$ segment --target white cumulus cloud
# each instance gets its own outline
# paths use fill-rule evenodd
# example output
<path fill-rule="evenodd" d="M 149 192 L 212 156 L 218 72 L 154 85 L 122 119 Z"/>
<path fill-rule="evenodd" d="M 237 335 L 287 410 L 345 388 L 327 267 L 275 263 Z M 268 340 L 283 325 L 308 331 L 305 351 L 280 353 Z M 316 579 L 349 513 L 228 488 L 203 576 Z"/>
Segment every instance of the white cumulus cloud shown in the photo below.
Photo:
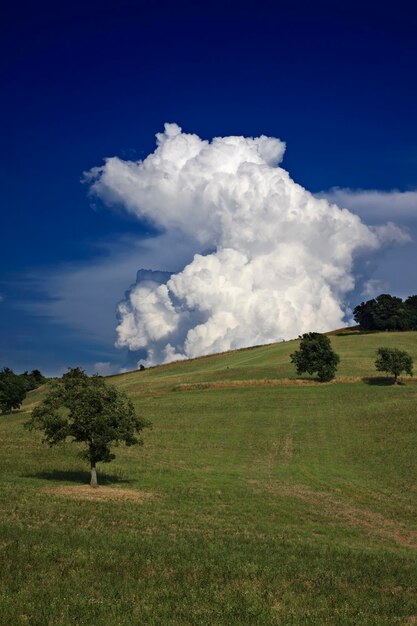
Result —
<path fill-rule="evenodd" d="M 295 337 L 309 330 L 324 331 L 342 326 L 346 312 L 343 305 L 346 294 L 354 288 L 353 261 L 357 255 L 376 250 L 385 242 L 403 242 L 408 237 L 393 224 L 371 228 L 365 225 L 358 216 L 324 198 L 318 198 L 293 181 L 280 165 L 286 145 L 277 138 L 217 137 L 210 142 L 192 134 L 183 133 L 177 124 L 166 124 L 164 133 L 157 134 L 157 148 L 144 161 L 128 162 L 115 157 L 107 159 L 103 166 L 94 168 L 86 175 L 93 192 L 108 204 L 118 203 L 137 217 L 151 222 L 162 231 L 180 233 L 194 249 L 195 256 L 182 270 L 172 274 L 143 270 L 119 307 L 118 346 L 143 351 L 143 361 L 146 365 Z"/>

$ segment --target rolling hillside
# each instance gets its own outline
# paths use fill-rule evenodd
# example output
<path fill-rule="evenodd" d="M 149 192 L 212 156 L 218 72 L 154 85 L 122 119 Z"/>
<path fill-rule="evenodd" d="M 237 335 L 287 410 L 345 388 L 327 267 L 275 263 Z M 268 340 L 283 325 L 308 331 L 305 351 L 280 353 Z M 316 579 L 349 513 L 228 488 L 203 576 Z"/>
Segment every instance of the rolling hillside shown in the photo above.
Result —
<path fill-rule="evenodd" d="M 146 390 L 171 390 L 177 386 L 210 383 L 214 386 L 230 382 L 240 381 L 244 384 L 249 381 L 288 382 L 297 380 L 294 366 L 290 362 L 290 354 L 298 348 L 298 340 L 244 349 L 161 366 L 140 372 L 133 372 L 112 377 L 114 383 L 133 393 Z M 343 329 L 330 334 L 333 348 L 339 355 L 341 359 L 337 374 L 338 381 L 350 378 L 373 377 L 377 375 L 374 365 L 377 348 L 381 346 L 394 347 L 407 351 L 412 355 L 417 368 L 417 332 L 408 332 L 360 333 L 356 330 Z"/>
<path fill-rule="evenodd" d="M 41 444 L 39 435 L 23 430 L 26 412 L 0 417 L 0 437 L 3 445 L 0 479 L 0 624 L 100 625 L 259 626 L 279 625 L 402 626 L 417 624 L 417 428 L 417 381 L 394 387 L 374 378 L 375 349 L 382 345 L 407 349 L 417 362 L 417 333 L 360 334 L 354 331 L 332 334 L 333 347 L 340 355 L 339 380 L 328 385 L 296 380 L 289 358 L 296 341 L 232 352 L 111 377 L 109 381 L 122 387 L 132 398 L 139 412 L 152 421 L 153 428 L 144 432 L 144 448 L 119 448 L 115 462 L 98 467 L 102 486 L 91 494 L 86 467 L 73 444 L 51 449 Z M 24 407 L 28 411 L 45 392 L 41 389 L 30 394 Z"/>

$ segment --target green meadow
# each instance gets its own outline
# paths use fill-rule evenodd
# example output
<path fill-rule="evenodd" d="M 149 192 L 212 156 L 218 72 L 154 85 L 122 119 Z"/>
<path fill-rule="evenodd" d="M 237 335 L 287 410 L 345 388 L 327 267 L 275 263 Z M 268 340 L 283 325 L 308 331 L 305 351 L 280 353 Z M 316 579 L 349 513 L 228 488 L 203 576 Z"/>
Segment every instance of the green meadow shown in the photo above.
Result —
<path fill-rule="evenodd" d="M 140 413 L 154 425 L 144 432 L 144 447 L 118 448 L 115 462 L 98 465 L 99 489 L 88 488 L 89 472 L 74 443 L 52 448 L 41 443 L 41 435 L 22 428 L 32 407 L 43 397 L 44 388 L 30 392 L 21 411 L 0 417 L 0 625 L 172 626 L 299 625 L 335 626 L 417 625 L 417 379 L 403 379 L 405 384 L 393 385 L 377 376 L 373 364 L 378 346 L 397 347 L 412 353 L 417 370 L 417 332 L 361 334 L 354 330 L 332 333 L 332 346 L 342 359 L 335 382 L 320 384 L 309 378 L 297 380 L 288 355 L 298 347 L 296 341 L 252 348 L 110 377 L 108 381 L 125 389 Z"/>

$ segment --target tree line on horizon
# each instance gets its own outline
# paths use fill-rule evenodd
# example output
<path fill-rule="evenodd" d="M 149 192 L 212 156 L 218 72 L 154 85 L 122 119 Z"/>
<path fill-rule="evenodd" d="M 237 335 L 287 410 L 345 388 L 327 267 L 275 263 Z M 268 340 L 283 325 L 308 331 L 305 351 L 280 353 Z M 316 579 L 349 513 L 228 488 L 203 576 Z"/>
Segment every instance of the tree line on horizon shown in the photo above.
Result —
<path fill-rule="evenodd" d="M 355 307 L 353 311 L 354 320 L 359 324 L 362 330 L 380 330 L 398 331 L 417 330 L 417 295 L 410 296 L 404 300 L 398 297 L 387 294 L 381 294 L 375 298 L 363 302 Z"/>
<path fill-rule="evenodd" d="M 0 412 L 6 413 L 18 408 L 26 397 L 27 392 L 35 389 L 45 383 L 46 379 L 39 370 L 35 369 L 30 372 L 26 371 L 22 374 L 16 374 L 11 368 L 3 367 L 0 371 Z"/>

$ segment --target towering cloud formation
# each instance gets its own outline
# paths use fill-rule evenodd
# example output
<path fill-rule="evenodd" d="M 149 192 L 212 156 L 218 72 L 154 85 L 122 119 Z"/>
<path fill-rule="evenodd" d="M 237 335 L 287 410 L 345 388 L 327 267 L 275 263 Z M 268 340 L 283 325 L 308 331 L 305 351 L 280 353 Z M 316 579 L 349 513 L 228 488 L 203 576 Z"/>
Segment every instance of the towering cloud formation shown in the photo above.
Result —
<path fill-rule="evenodd" d="M 116 157 L 108 159 L 103 167 L 94 168 L 88 175 L 93 191 L 107 203 L 119 203 L 139 218 L 148 220 L 163 231 L 180 231 L 193 249 L 195 257 L 181 272 L 170 275 L 163 272 L 140 271 L 135 284 L 119 307 L 118 346 L 146 352 L 145 363 L 150 364 L 290 338 L 309 330 L 324 331 L 342 326 L 344 317 L 343 298 L 354 286 L 352 267 L 354 255 L 378 248 L 388 235 L 369 228 L 354 214 L 323 199 L 317 198 L 293 181 L 285 170 L 278 166 L 284 156 L 285 144 L 280 140 L 263 136 L 257 138 L 233 137 L 214 138 L 210 143 L 193 134 L 184 134 L 176 124 L 165 124 L 165 133 L 157 134 L 157 149 L 142 162 L 125 162 Z M 389 238 L 398 238 L 399 232 L 394 226 Z"/>

